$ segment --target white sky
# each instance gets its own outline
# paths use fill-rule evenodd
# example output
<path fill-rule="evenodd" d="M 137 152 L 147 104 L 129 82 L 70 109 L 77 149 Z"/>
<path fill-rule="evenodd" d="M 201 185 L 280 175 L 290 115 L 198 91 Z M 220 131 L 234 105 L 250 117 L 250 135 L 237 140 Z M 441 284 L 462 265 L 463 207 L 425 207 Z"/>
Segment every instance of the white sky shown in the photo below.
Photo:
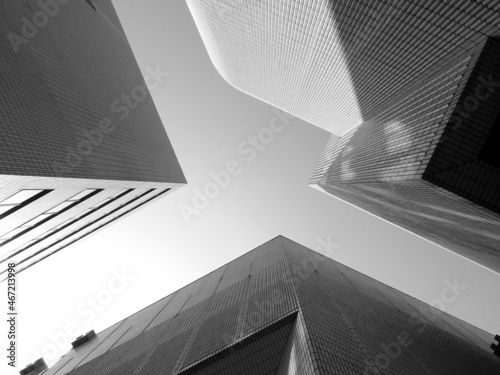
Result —
<path fill-rule="evenodd" d="M 189 184 L 93 235 L 69 247 L 19 275 L 18 305 L 19 317 L 18 368 L 13 372 L 3 359 L 1 366 L 13 375 L 44 352 L 58 359 L 69 347 L 69 342 L 57 350 L 50 337 L 57 336 L 62 344 L 65 340 L 64 328 L 72 324 L 76 327 L 68 341 L 91 329 L 100 331 L 107 327 L 280 234 L 311 248 L 317 248 L 319 238 L 341 244 L 333 255 L 334 259 L 426 302 L 439 299 L 445 280 L 455 280 L 468 287 L 454 302 L 446 305 L 446 311 L 492 333 L 500 333 L 500 299 L 496 298 L 500 281 L 499 275 L 308 186 L 308 181 L 328 139 L 328 133 L 296 118 L 249 163 L 238 151 L 239 144 L 268 126 L 274 115 L 271 107 L 235 90 L 226 83 L 213 68 L 184 1 L 146 0 L 121 0 L 114 3 L 141 68 L 160 66 L 169 76 L 152 94 Z M 230 160 L 238 162 L 242 171 L 187 225 L 180 212 L 179 204 L 191 204 L 195 189 L 202 190 L 211 179 L 209 173 L 223 170 Z M 112 295 L 112 301 L 97 312 L 87 305 L 87 299 L 103 292 L 123 268 L 134 278 L 121 288 L 119 283 L 112 284 L 117 292 Z"/>

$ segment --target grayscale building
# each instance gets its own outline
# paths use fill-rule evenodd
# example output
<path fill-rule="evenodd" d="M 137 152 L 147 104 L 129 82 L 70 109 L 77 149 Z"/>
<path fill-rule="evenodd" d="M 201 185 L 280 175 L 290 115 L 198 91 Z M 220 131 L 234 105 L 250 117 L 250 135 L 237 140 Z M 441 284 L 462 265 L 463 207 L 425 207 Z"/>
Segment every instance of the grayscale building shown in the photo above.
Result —
<path fill-rule="evenodd" d="M 44 373 L 48 368 L 47 364 L 43 358 L 41 358 L 30 364 L 20 371 L 20 375 L 40 375 Z"/>
<path fill-rule="evenodd" d="M 144 67 L 144 77 L 141 72 L 110 0 L 82 1 L 13 1 L 1 3 L 0 48 L 0 264 L 15 260 L 19 272 L 152 200 L 184 185 L 186 181 L 173 149 L 149 92 L 165 80 L 167 74 L 158 66 Z"/>
<path fill-rule="evenodd" d="M 422 374 L 491 375 L 498 374 L 500 360 L 490 347 L 494 336 L 409 296 L 285 238 L 279 236 L 103 331 L 96 335 L 92 331 L 72 342 L 73 348 L 43 375 L 78 375 L 225 374 L 229 375 L 248 374 L 306 375 L 313 374 Z M 457 297 L 450 282 L 450 289 L 445 292 L 446 298 Z"/>
<path fill-rule="evenodd" d="M 318 184 L 327 192 L 498 272 L 500 268 L 500 159 L 498 153 L 500 110 L 500 4 L 496 1 L 378 1 L 324 0 L 311 2 L 299 0 L 255 1 L 216 1 L 186 0 L 214 65 L 227 82 L 239 89 L 329 131 L 332 135 L 311 180 L 311 184 Z"/>

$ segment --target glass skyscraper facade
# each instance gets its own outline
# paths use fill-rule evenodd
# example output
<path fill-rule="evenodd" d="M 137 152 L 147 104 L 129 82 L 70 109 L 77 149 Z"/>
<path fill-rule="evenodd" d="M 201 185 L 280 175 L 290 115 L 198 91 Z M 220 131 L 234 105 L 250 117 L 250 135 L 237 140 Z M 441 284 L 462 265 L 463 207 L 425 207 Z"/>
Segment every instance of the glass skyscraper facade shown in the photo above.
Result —
<path fill-rule="evenodd" d="M 280 374 L 434 374 L 498 374 L 500 360 L 490 348 L 494 336 L 353 270 L 331 259 L 280 236 L 266 243 L 94 336 L 79 339 L 73 343 L 74 348 L 43 375 L 210 374 Z M 453 280 L 445 294 L 447 299 L 453 295 Z"/>
<path fill-rule="evenodd" d="M 148 90 L 162 84 L 167 75 L 160 66 L 144 67 L 141 72 L 110 0 L 97 1 L 23 1 L 1 2 L 2 21 L 0 25 L 0 101 L 0 265 L 0 280 L 5 279 L 7 262 L 15 262 L 20 272 L 159 196 L 170 192 L 184 185 L 186 181 L 172 146 Z"/>
<path fill-rule="evenodd" d="M 186 0 L 212 61 L 224 79 L 236 88 L 282 109 L 332 133 L 310 183 L 318 184 L 327 192 L 471 259 L 500 273 L 500 158 L 495 150 L 500 116 L 500 4 L 495 1 L 438 1 L 320 0 L 216 1 Z"/>

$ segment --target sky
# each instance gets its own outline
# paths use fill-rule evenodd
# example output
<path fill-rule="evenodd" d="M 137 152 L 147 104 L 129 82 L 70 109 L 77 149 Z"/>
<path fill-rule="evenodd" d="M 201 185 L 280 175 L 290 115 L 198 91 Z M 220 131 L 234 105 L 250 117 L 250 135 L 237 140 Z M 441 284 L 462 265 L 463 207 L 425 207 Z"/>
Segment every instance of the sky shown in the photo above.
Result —
<path fill-rule="evenodd" d="M 315 250 L 323 243 L 335 243 L 332 258 L 367 275 L 428 303 L 439 298 L 447 282 L 457 281 L 464 289 L 452 303 L 446 304 L 445 311 L 491 333 L 500 333 L 500 299 L 496 298 L 500 281 L 500 275 L 348 204 L 308 185 L 309 179 L 329 137 L 329 133 L 301 120 L 277 114 L 272 107 L 236 90 L 224 81 L 213 67 L 185 2 L 157 0 L 114 0 L 114 4 L 141 70 L 158 69 L 169 75 L 151 93 L 186 177 L 188 184 L 32 267 L 18 276 L 19 368 L 11 374 L 43 355 L 52 364 L 69 350 L 71 340 L 92 329 L 98 332 L 275 237 L 281 235 Z M 195 213 L 193 202 L 198 192 L 213 189 L 213 176 L 229 169 L 233 173 L 220 191 Z M 251 137 L 259 134 L 267 136 L 268 143 L 259 149 L 251 145 Z M 106 296 L 105 303 L 91 302 L 98 296 Z"/>

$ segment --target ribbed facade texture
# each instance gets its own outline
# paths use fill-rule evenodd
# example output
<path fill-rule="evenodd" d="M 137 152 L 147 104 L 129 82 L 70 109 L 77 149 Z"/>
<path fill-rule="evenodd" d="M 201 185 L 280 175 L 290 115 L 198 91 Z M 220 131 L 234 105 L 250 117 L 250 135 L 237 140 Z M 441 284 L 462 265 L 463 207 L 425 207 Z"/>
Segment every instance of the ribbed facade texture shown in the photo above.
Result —
<path fill-rule="evenodd" d="M 500 272 L 498 229 L 500 225 L 500 159 L 498 152 L 500 114 L 500 2 L 492 0 L 477 1 L 465 0 L 334 0 L 305 1 L 299 0 L 227 1 L 186 0 L 214 65 L 225 80 L 238 89 L 333 133 L 310 181 L 328 192 Z"/>
<path fill-rule="evenodd" d="M 102 375 L 213 374 L 275 374 L 279 375 L 298 374 L 458 374 L 498 374 L 500 361 L 489 348 L 494 336 L 391 288 L 283 237 L 278 237 L 107 329 L 80 346 L 73 349 L 44 374 L 49 375 L 98 374 Z"/>
<path fill-rule="evenodd" d="M 479 45 L 469 54 L 455 61 L 434 76 L 412 88 L 411 95 L 390 104 L 370 121 L 341 138 L 332 136 L 310 181 L 319 185 L 326 191 L 344 200 L 458 253 L 500 273 L 500 169 L 498 153 L 492 149 L 494 144 L 498 145 L 498 122 L 500 118 L 500 39 L 490 37 L 486 42 Z"/>
<path fill-rule="evenodd" d="M 245 92 L 339 136 L 371 119 L 391 100 L 407 95 L 409 87 L 433 75 L 486 40 L 487 36 L 498 32 L 500 6 L 495 0 L 476 2 L 466 0 L 450 1 L 412 0 L 316 1 L 288 0 L 238 1 L 220 0 L 214 1 L 186 0 L 214 65 L 227 82 Z"/>
<path fill-rule="evenodd" d="M 5 211 L 0 217 L 0 282 L 6 278 L 8 263 L 15 263 L 17 273 L 22 271 L 65 248 L 76 241 L 91 234 L 131 212 L 142 207 L 155 199 L 167 194 L 180 187 L 180 184 L 173 184 L 129 181 L 95 180 L 63 178 L 22 176 L 4 176 L 0 191 L 0 212 Z M 36 195 L 19 204 L 9 204 L 20 201 L 15 197 L 22 198 L 23 194 Z"/>
<path fill-rule="evenodd" d="M 500 220 L 498 215 L 448 191 L 421 179 L 371 183 L 339 184 L 319 185 L 323 190 L 330 194 L 433 242 L 500 273 L 500 259 L 499 255 L 500 243 Z"/>
<path fill-rule="evenodd" d="M 47 15 L 37 2 L 23 0 L 12 2 L 2 2 L 0 8 L 2 15 L 0 46 L 0 90 L 3 94 L 0 116 L 2 131 L 0 142 L 0 174 L 162 182 L 185 182 L 183 174 L 143 77 L 110 0 L 94 0 L 95 11 L 86 1 L 69 1 L 58 5 L 58 12 L 53 16 Z M 23 20 L 27 20 L 34 28 L 32 39 L 25 37 L 30 29 Z M 95 137 L 92 147 L 82 141 L 89 140 L 88 135 Z M 47 21 L 44 26 L 35 26 L 45 18 L 39 15 L 44 13 Z M 16 36 L 27 40 L 17 44 Z M 122 95 L 128 95 L 129 105 Z M 149 81 L 151 85 L 155 82 L 153 77 Z M 97 135 L 99 130 L 103 138 Z"/>
<path fill-rule="evenodd" d="M 181 186 L 186 182 L 176 156 L 148 89 L 167 83 L 167 74 L 159 66 L 143 67 L 144 77 L 138 65 L 110 0 L 76 1 L 35 1 L 22 0 L 0 2 L 0 121 L 0 271 L 5 271 L 7 261 L 16 263 L 20 271 L 135 208 L 160 195 Z"/>

